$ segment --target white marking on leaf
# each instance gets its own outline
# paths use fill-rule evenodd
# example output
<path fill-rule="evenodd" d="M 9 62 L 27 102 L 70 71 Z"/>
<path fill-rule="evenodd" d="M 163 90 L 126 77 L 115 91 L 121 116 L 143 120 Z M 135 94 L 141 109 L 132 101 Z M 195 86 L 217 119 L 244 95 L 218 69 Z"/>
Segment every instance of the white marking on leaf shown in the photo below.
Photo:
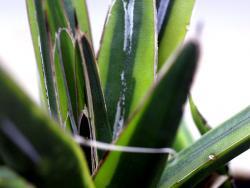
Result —
<path fill-rule="evenodd" d="M 126 98 L 125 94 L 127 89 L 127 85 L 125 76 L 125 72 L 123 70 L 122 73 L 120 75 L 121 83 L 121 87 L 122 87 L 119 99 L 117 105 L 115 120 L 114 125 L 113 138 L 114 140 L 118 137 L 122 130 L 124 126 L 125 112 L 125 102 Z"/>
<path fill-rule="evenodd" d="M 50 114 L 51 115 L 53 114 L 51 114 L 52 112 L 51 111 L 49 97 L 47 85 L 48 84 L 46 78 L 45 68 L 43 56 L 41 44 L 40 36 L 38 36 L 38 43 L 40 54 L 41 59 L 42 69 L 43 76 L 45 89 L 47 102 L 48 104 L 47 103 L 48 107 L 48 110 Z"/>
<path fill-rule="evenodd" d="M 130 54 L 132 49 L 132 41 L 133 35 L 134 17 L 134 6 L 135 0 L 129 0 L 128 2 L 124 0 L 122 0 L 123 4 L 124 12 L 124 42 L 123 51 L 128 52 L 128 54 Z"/>

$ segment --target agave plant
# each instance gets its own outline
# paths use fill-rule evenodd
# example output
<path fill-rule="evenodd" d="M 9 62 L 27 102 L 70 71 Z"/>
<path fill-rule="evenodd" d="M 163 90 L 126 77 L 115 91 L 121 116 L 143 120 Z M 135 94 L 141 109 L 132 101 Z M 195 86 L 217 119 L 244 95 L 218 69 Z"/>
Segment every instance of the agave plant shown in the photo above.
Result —
<path fill-rule="evenodd" d="M 248 108 L 216 128 L 211 130 L 199 112 L 191 97 L 189 99 L 193 118 L 202 135 L 200 139 L 193 143 L 189 129 L 180 123 L 183 111 L 183 107 L 187 100 L 199 57 L 199 44 L 195 39 L 182 44 L 191 15 L 195 0 L 156 0 L 113 0 L 108 13 L 98 54 L 96 56 L 92 46 L 92 37 L 86 2 L 82 0 L 26 0 L 27 9 L 40 80 L 41 106 L 37 106 L 14 82 L 1 67 L 0 72 L 0 166 L 0 187 L 7 187 L 161 187 L 200 187 L 202 182 L 208 182 L 212 174 L 228 174 L 226 163 L 250 147 L 250 109 Z M 231 187 L 230 182 L 226 180 L 223 186 Z M 174 153 L 173 148 L 179 153 Z"/>

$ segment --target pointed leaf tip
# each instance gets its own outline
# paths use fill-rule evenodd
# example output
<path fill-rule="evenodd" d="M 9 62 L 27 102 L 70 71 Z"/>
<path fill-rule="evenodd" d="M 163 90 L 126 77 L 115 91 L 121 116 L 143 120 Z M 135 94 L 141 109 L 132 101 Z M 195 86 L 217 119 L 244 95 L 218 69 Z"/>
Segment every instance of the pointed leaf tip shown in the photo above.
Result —
<path fill-rule="evenodd" d="M 193 120 L 196 126 L 201 134 L 202 135 L 208 132 L 211 128 L 208 124 L 206 120 L 199 111 L 193 100 L 192 96 L 190 94 L 189 99 L 190 108 Z"/>
<path fill-rule="evenodd" d="M 161 74 L 157 79 L 157 81 L 150 90 L 137 112 L 131 117 L 126 127 L 116 142 L 117 145 L 128 146 L 134 146 L 150 148 L 171 147 L 176 134 L 182 114 L 183 106 L 187 98 L 192 81 L 197 65 L 199 53 L 199 48 L 197 44 L 191 41 L 184 46 L 179 52 L 175 59 L 169 64 L 170 66 L 162 69 Z M 143 187 L 147 187 L 150 186 L 155 187 L 158 182 L 160 175 L 167 160 L 167 155 L 165 154 L 154 155 L 146 154 L 132 154 L 117 152 L 110 152 L 97 173 L 95 180 L 95 184 L 98 186 L 114 186 L 121 184 L 125 187 L 129 187 L 138 184 Z"/>
<path fill-rule="evenodd" d="M 93 50 L 91 45 L 88 39 L 84 34 L 77 40 L 80 48 L 80 52 L 82 59 L 86 88 L 87 104 L 88 111 L 89 113 L 91 126 L 93 130 L 93 138 L 99 141 L 109 143 L 112 141 L 111 127 L 108 120 L 106 105 L 101 86 L 99 75 L 97 64 L 95 59 Z M 99 152 L 99 157 L 103 157 L 103 152 Z"/>
<path fill-rule="evenodd" d="M 150 87 L 154 80 L 157 49 L 157 42 L 155 22 L 156 18 L 155 11 L 155 4 L 154 0 L 115 0 L 110 8 L 107 20 L 105 27 L 99 54 L 98 59 L 98 63 L 100 70 L 100 74 L 101 82 L 107 106 L 108 115 L 109 121 L 112 126 L 114 140 L 124 127 L 124 122 L 135 109 Z"/>

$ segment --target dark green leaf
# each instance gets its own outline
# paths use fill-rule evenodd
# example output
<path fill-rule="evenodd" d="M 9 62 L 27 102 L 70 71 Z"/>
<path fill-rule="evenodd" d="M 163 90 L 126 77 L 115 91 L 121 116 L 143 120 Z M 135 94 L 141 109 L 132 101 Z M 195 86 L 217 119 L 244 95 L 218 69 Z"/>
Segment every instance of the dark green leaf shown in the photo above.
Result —
<path fill-rule="evenodd" d="M 46 16 L 49 27 L 49 30 L 48 28 L 52 41 L 52 45 L 54 44 L 55 40 L 56 34 L 60 28 L 68 28 L 69 26 L 68 19 L 67 21 L 66 13 L 63 6 L 63 1 L 61 0 L 45 0 L 45 6 Z"/>
<path fill-rule="evenodd" d="M 193 42 L 189 42 L 180 52 L 178 56 L 174 60 L 170 67 L 165 67 L 159 75 L 156 84 L 151 88 L 150 92 L 145 99 L 144 103 L 128 124 L 116 142 L 117 145 L 130 146 L 134 146 L 150 148 L 154 148 L 171 147 L 175 137 L 182 114 L 184 104 L 186 100 L 197 64 L 198 54 L 198 48 L 197 44 Z M 155 187 L 164 168 L 167 158 L 167 154 L 142 154 L 124 153 L 113 151 L 115 152 L 110 152 L 100 168 L 95 178 L 95 183 L 97 187 L 101 186 L 106 187 L 131 187 L 136 185 L 140 185 L 140 187 Z"/>
<path fill-rule="evenodd" d="M 99 141 L 110 143 L 112 139 L 112 135 L 109 123 L 108 122 L 107 112 L 105 104 L 104 97 L 102 91 L 96 62 L 95 60 L 93 51 L 90 43 L 85 35 L 84 35 L 78 40 L 83 63 L 83 68 L 85 79 L 86 90 L 87 96 L 87 105 L 89 113 L 90 120 L 93 131 L 93 138 L 95 138 Z M 100 158 L 102 155 L 100 151 L 100 153 Z"/>
<path fill-rule="evenodd" d="M 95 135 L 95 125 L 91 126 L 91 122 L 92 124 L 95 122 L 91 121 L 91 117 L 93 116 L 89 116 L 88 110 L 94 109 L 92 108 L 94 107 L 88 108 L 86 110 L 87 103 L 87 99 L 92 100 L 88 97 L 85 96 L 89 94 L 87 94 L 86 91 L 87 90 L 85 82 L 85 78 L 84 74 L 88 74 L 84 70 L 84 59 L 82 59 L 80 48 L 78 42 L 76 42 L 75 49 L 75 65 L 77 92 L 77 96 L 78 112 L 79 116 L 78 120 L 79 134 L 85 138 L 93 140 Z M 89 168 L 93 172 L 96 168 L 98 164 L 97 152 L 96 148 L 91 148 L 82 146 L 82 147 L 84 151 L 88 162 Z M 104 135 L 107 132 L 103 132 Z M 90 103 L 91 104 L 92 104 L 91 100 Z M 93 113 L 92 110 L 91 113 Z"/>
<path fill-rule="evenodd" d="M 93 185 L 85 159 L 80 149 L 71 138 L 58 128 L 57 124 L 53 121 L 26 96 L 23 92 L 1 68 L 0 71 L 0 125 L 0 154 L 6 165 L 7 165 L 33 182 L 40 187 L 80 187 L 93 187 Z"/>
<path fill-rule="evenodd" d="M 89 40 L 92 40 L 92 37 L 90 24 L 89 19 L 88 10 L 86 2 L 86 0 L 71 0 L 74 8 L 75 10 L 75 15 L 77 22 L 79 28 L 81 32 L 82 32 L 86 35 Z"/>
<path fill-rule="evenodd" d="M 134 111 L 139 102 L 146 93 L 154 80 L 154 69 L 156 61 L 156 54 L 157 50 L 156 37 L 155 14 L 155 4 L 153 0 L 142 0 L 138 1 L 132 0 L 117 0 L 112 3 L 106 25 L 105 25 L 103 38 L 98 59 L 101 80 L 108 111 L 109 121 L 112 127 L 114 138 L 116 138 L 117 134 L 123 129 L 123 123 L 127 118 L 130 113 Z"/>
<path fill-rule="evenodd" d="M 45 109 L 50 111 L 51 115 L 57 119 L 58 119 L 57 105 L 56 102 L 56 94 L 53 79 L 52 62 L 50 57 L 52 56 L 51 51 L 51 47 L 49 44 L 46 28 L 45 17 L 43 12 L 41 0 L 26 0 L 27 9 L 32 37 L 34 47 L 36 58 L 40 79 L 40 89 L 42 94 L 42 98 L 43 106 L 45 106 Z"/>
<path fill-rule="evenodd" d="M 76 19 L 75 16 L 75 11 L 74 7 L 72 3 L 72 0 L 61 0 L 63 1 L 63 5 L 64 7 L 65 13 L 69 21 L 70 26 L 71 30 L 71 32 L 75 35 L 76 24 L 75 19 Z"/>
<path fill-rule="evenodd" d="M 181 186 L 186 187 L 193 186 L 215 170 L 219 168 L 238 155 L 246 150 L 250 148 L 250 106 L 243 111 L 224 123 L 220 126 L 210 131 L 202 137 L 196 142 L 192 145 L 186 149 L 180 152 L 173 161 L 168 164 L 164 172 L 160 182 L 160 187 L 179 187 Z"/>
<path fill-rule="evenodd" d="M 88 38 L 90 41 L 92 38 L 91 33 L 91 29 L 89 21 L 89 17 L 88 12 L 87 5 L 85 0 L 63 0 L 65 10 L 67 14 L 68 19 L 71 27 L 72 32 L 75 34 L 76 30 L 79 30 L 84 33 Z"/>
<path fill-rule="evenodd" d="M 163 20 L 161 27 L 157 26 L 160 27 L 159 40 L 158 69 L 159 70 L 163 65 L 168 60 L 171 55 L 177 48 L 182 42 L 184 38 L 187 31 L 187 26 L 188 28 L 195 0 L 172 0 L 168 3 L 167 1 L 163 0 L 159 0 L 158 16 L 158 20 Z"/>
<path fill-rule="evenodd" d="M 84 76 L 83 59 L 82 61 L 79 45 L 76 41 L 75 48 L 75 76 L 76 82 L 77 98 L 78 116 L 78 128 L 80 125 L 84 109 L 86 103 L 85 100 L 85 81 Z"/>

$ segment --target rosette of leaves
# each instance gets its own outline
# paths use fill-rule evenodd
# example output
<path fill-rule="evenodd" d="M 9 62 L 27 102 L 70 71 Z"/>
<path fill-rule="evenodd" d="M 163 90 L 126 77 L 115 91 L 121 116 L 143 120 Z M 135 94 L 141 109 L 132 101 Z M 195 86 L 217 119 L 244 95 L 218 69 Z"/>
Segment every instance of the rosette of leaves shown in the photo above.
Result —
<path fill-rule="evenodd" d="M 169 159 L 167 153 L 130 153 L 119 151 L 107 151 L 92 147 L 77 144 L 74 138 L 80 136 L 87 140 L 97 141 L 109 144 L 128 147 L 159 148 L 172 147 L 173 143 L 190 142 L 185 138 L 190 134 L 188 129 L 178 129 L 181 121 L 183 111 L 197 66 L 199 55 L 199 46 L 197 41 L 193 40 L 182 44 L 191 15 L 194 4 L 194 0 L 183 1 L 179 0 L 113 0 L 108 12 L 98 55 L 94 53 L 87 5 L 84 0 L 26 0 L 27 10 L 40 80 L 41 105 L 37 106 L 16 84 L 1 67 L 0 72 L 0 164 L 0 186 L 5 187 L 80 187 L 177 187 L 195 185 L 202 181 L 213 172 L 236 156 L 249 148 L 250 116 L 249 107 L 217 128 L 210 130 L 198 140 L 185 149 L 181 147 L 177 155 Z"/>

